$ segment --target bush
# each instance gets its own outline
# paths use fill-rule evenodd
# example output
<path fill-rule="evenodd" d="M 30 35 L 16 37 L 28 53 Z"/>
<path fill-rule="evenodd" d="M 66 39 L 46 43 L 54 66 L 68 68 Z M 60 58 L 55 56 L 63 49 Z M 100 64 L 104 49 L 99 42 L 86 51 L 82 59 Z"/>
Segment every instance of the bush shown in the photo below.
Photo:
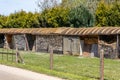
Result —
<path fill-rule="evenodd" d="M 86 7 L 82 6 L 84 5 L 80 5 L 76 7 L 71 9 L 69 15 L 70 26 L 73 27 L 88 27 L 93 26 L 93 20 L 94 22 L 93 16 Z"/>
<path fill-rule="evenodd" d="M 120 26 L 120 4 L 119 4 L 116 2 L 112 3 L 114 4 L 109 5 L 102 2 L 98 5 L 98 7 L 96 11 L 96 25 L 99 26 Z"/>
<path fill-rule="evenodd" d="M 41 24 L 40 26 L 43 27 L 58 27 L 67 26 L 68 24 L 67 23 L 68 19 L 68 15 L 69 9 L 65 8 L 61 6 L 56 6 L 58 7 L 54 7 L 50 9 L 47 9 L 42 12 L 40 17 L 39 20 Z"/>

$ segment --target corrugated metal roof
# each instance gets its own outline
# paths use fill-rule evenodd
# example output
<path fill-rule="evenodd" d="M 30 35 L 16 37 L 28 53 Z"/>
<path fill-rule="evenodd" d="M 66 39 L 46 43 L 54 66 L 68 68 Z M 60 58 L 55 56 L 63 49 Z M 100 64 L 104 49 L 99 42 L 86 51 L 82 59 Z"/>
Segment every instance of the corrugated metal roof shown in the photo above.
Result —
<path fill-rule="evenodd" d="M 68 35 L 109 35 L 116 34 L 120 34 L 120 27 L 99 27 L 85 28 L 68 28 L 64 27 L 62 28 L 10 28 L 6 29 L 8 28 L 4 29 L 0 29 L 0 34 L 27 34 L 42 35 L 49 35 L 53 34 Z"/>

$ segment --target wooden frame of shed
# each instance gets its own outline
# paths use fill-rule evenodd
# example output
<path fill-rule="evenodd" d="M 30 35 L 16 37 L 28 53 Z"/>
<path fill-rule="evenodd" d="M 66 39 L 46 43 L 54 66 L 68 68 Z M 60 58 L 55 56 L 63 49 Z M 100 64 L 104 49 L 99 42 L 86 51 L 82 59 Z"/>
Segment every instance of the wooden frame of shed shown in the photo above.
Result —
<path fill-rule="evenodd" d="M 73 55 L 86 56 L 95 57 L 93 56 L 99 57 L 99 51 L 102 49 L 104 49 L 105 53 L 104 56 L 107 58 L 120 58 L 120 38 L 119 36 L 120 32 L 120 28 L 118 27 L 101 27 L 83 28 L 67 28 L 63 27 L 65 28 L 22 28 L 18 29 L 16 28 L 4 29 L 0 29 L 1 41 L 5 40 L 4 42 L 8 44 L 9 44 L 8 48 L 13 48 L 14 50 L 14 46 L 13 44 L 15 41 L 15 36 L 23 35 L 25 43 L 19 43 L 19 40 L 18 43 L 21 44 L 25 44 L 23 50 L 27 50 L 48 52 L 49 50 L 49 45 L 53 46 L 55 54 L 56 53 L 70 54 Z M 5 36 L 3 39 L 3 35 Z M 5 48 L 5 43 L 4 46 Z M 14 40 L 11 40 L 12 39 Z M 14 42 L 11 42 L 12 41 Z"/>

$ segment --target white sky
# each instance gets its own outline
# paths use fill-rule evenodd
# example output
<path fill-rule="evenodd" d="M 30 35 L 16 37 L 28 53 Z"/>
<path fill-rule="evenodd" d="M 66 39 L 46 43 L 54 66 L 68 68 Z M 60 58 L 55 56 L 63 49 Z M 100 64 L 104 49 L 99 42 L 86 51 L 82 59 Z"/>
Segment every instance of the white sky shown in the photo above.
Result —
<path fill-rule="evenodd" d="M 10 13 L 14 13 L 15 11 L 19 11 L 23 9 L 24 10 L 28 12 L 31 11 L 32 12 L 39 11 L 39 9 L 37 5 L 37 1 L 39 0 L 0 0 L 0 14 L 5 15 L 9 15 Z M 59 1 L 60 1 L 61 0 L 59 0 Z"/>

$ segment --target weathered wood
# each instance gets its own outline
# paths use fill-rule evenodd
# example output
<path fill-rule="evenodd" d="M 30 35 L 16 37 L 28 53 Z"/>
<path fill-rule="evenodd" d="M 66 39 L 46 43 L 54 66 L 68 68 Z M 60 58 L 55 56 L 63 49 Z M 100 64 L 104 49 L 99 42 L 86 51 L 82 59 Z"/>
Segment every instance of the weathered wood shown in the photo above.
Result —
<path fill-rule="evenodd" d="M 10 49 L 9 42 L 11 41 L 9 36 L 5 34 L 5 43 L 4 48 L 9 49 Z"/>
<path fill-rule="evenodd" d="M 104 80 L 104 51 L 103 48 L 100 52 L 100 80 Z"/>
<path fill-rule="evenodd" d="M 24 64 L 24 61 L 18 50 L 17 43 L 16 46 L 16 63 L 20 62 Z"/>
<path fill-rule="evenodd" d="M 5 52 L 0 52 L 0 54 L 6 54 L 11 55 L 15 55 L 15 53 Z"/>
<path fill-rule="evenodd" d="M 24 64 L 24 62 L 23 58 L 18 51 L 18 56 L 20 60 L 20 62 Z"/>
<path fill-rule="evenodd" d="M 39 50 L 38 49 L 38 46 L 37 45 L 39 36 L 36 36 L 35 47 L 35 51 Z"/>
<path fill-rule="evenodd" d="M 18 63 L 18 50 L 16 46 L 16 63 Z"/>
<path fill-rule="evenodd" d="M 50 47 L 50 70 L 54 69 L 53 68 L 53 49 L 51 45 Z"/>
<path fill-rule="evenodd" d="M 8 60 L 8 53 L 7 55 L 7 62 Z"/>
<path fill-rule="evenodd" d="M 119 54 L 119 35 L 117 35 L 117 39 L 116 50 L 116 58 L 118 58 Z"/>
<path fill-rule="evenodd" d="M 3 52 L 2 54 L 2 61 L 3 59 Z"/>
<path fill-rule="evenodd" d="M 13 54 L 12 56 L 12 63 L 13 61 Z"/>
<path fill-rule="evenodd" d="M 36 42 L 35 40 L 32 48 L 32 51 L 36 51 Z"/>
<path fill-rule="evenodd" d="M 98 45 L 98 57 L 100 54 L 99 55 L 100 51 L 100 36 L 98 36 L 98 43 L 97 41 Z"/>
<path fill-rule="evenodd" d="M 26 47 L 25 48 L 27 49 L 24 49 L 29 51 L 30 49 L 29 48 L 29 44 L 25 33 L 24 35 L 25 41 Z"/>
<path fill-rule="evenodd" d="M 83 52 L 84 40 L 80 40 L 80 56 L 84 55 L 83 54 Z"/>

